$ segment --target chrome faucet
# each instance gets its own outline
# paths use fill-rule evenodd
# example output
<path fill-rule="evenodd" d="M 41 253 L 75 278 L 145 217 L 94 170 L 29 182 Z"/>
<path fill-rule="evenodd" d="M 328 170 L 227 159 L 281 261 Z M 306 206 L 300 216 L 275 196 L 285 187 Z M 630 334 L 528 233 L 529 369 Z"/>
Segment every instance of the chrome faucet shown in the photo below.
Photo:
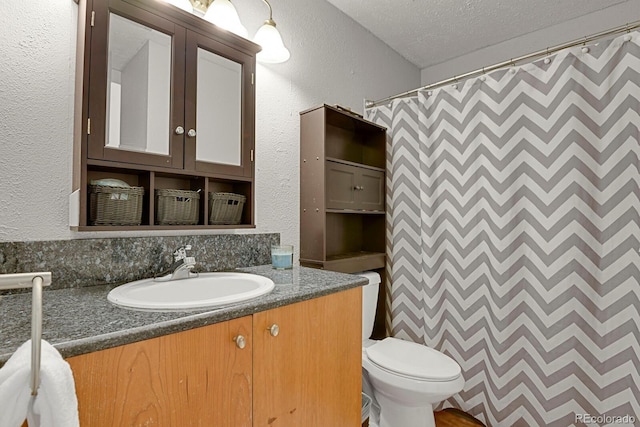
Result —
<path fill-rule="evenodd" d="M 174 260 L 173 264 L 171 266 L 171 276 L 170 280 L 176 280 L 189 278 L 191 271 L 194 267 L 196 263 L 195 257 L 188 256 L 186 252 L 191 250 L 191 245 L 183 245 L 176 249 L 173 254 Z"/>

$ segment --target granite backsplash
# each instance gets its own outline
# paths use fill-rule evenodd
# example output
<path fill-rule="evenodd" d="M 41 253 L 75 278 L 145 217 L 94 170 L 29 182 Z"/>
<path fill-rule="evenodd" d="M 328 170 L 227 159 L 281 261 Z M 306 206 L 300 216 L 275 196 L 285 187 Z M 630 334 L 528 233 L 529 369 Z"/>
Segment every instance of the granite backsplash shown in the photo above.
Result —
<path fill-rule="evenodd" d="M 195 256 L 197 263 L 195 271 L 222 271 L 271 263 L 270 252 L 271 244 L 279 244 L 280 236 L 276 233 L 268 234 L 233 234 L 121 238 L 110 238 L 21 242 L 0 242 L 0 274 L 28 272 L 50 271 L 52 275 L 52 284 L 50 289 L 57 289 L 110 284 L 119 284 L 158 275 L 167 270 L 173 261 L 172 254 L 177 247 L 187 244 L 192 246 L 191 256 Z"/>

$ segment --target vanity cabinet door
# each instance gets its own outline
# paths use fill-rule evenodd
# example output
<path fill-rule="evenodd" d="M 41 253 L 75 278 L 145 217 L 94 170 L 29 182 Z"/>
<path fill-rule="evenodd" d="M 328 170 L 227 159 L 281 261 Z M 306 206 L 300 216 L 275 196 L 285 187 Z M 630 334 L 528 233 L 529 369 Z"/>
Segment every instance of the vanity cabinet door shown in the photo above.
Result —
<path fill-rule="evenodd" d="M 185 169 L 221 175 L 248 177 L 253 175 L 252 156 L 254 141 L 254 106 L 255 100 L 253 79 L 255 62 L 254 57 L 194 31 L 188 31 L 186 50 L 186 92 L 185 115 L 186 130 L 185 149 Z"/>
<path fill-rule="evenodd" d="M 254 392 L 253 397 L 254 427 L 331 426 L 359 426 L 361 419 L 361 287 L 254 314 Z M 274 325 L 278 328 L 276 335 Z"/>
<path fill-rule="evenodd" d="M 183 168 L 184 86 L 186 29 L 160 16 L 121 0 L 93 1 L 93 13 L 90 46 L 90 78 L 88 82 L 87 158 L 92 159 L 174 168 Z"/>
<path fill-rule="evenodd" d="M 252 316 L 236 319 L 109 349 L 86 354 L 67 359 L 73 371 L 79 407 L 80 425 L 95 427 L 160 425 L 183 426 L 194 426 L 251 427 L 252 371 Z M 240 348 L 232 339 L 240 335 L 245 338 L 245 348 Z"/>

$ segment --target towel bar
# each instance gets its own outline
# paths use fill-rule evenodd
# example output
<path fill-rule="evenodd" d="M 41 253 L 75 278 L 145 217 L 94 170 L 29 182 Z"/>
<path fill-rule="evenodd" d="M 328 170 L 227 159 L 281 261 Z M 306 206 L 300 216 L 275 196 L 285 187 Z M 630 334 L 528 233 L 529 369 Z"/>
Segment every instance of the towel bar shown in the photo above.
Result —
<path fill-rule="evenodd" d="M 31 385 L 32 395 L 37 395 L 37 391 L 40 383 L 41 341 L 42 333 L 42 288 L 51 284 L 51 272 L 38 272 L 35 273 L 0 274 L 0 290 L 27 288 L 32 288 L 32 310 L 31 333 L 32 348 L 31 351 Z"/>

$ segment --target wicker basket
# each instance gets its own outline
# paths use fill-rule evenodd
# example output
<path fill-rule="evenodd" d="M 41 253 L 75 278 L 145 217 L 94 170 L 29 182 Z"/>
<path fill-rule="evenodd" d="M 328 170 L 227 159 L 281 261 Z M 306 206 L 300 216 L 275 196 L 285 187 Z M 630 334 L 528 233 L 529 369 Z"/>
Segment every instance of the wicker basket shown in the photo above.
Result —
<path fill-rule="evenodd" d="M 156 205 L 156 224 L 165 225 L 165 224 L 176 225 L 191 225 L 198 224 L 199 218 L 199 202 L 200 196 L 199 192 L 195 191 L 168 189 L 155 189 Z"/>
<path fill-rule="evenodd" d="M 89 220 L 91 225 L 141 225 L 142 210 L 144 191 L 144 187 L 119 187 L 96 185 L 89 185 Z"/>
<path fill-rule="evenodd" d="M 218 192 L 211 192 L 209 195 L 209 209 L 210 213 L 209 224 L 239 224 L 241 220 L 243 208 L 246 200 L 246 197 L 242 195 L 232 193 Z"/>

